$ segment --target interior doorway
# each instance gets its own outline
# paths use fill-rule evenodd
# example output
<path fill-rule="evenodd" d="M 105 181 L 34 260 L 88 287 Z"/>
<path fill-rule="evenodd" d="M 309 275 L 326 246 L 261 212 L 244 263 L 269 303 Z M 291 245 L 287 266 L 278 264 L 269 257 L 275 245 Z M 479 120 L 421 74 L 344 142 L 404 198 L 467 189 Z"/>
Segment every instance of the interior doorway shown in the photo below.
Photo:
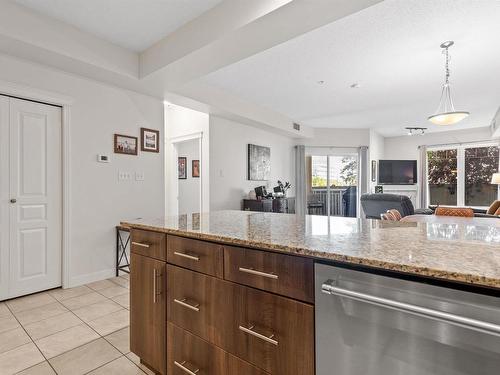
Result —
<path fill-rule="evenodd" d="M 203 202 L 203 174 L 202 132 L 169 140 L 172 146 L 172 156 L 171 167 L 176 173 L 175 181 L 166 184 L 172 188 L 175 199 L 170 201 L 170 208 L 166 212 L 172 215 L 190 215 L 202 212 Z"/>
<path fill-rule="evenodd" d="M 62 282 L 62 107 L 0 95 L 0 153 L 2 177 L 0 183 L 0 300 L 11 298 L 61 286 Z"/>

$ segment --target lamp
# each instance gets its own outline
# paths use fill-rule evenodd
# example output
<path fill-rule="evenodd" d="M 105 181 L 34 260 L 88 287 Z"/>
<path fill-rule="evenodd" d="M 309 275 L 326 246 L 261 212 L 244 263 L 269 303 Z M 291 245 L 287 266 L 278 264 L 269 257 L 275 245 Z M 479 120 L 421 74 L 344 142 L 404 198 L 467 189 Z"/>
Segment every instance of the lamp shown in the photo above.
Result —
<path fill-rule="evenodd" d="M 452 41 L 447 41 L 440 45 L 446 57 L 445 68 L 445 82 L 442 88 L 440 102 L 435 114 L 428 117 L 429 121 L 437 125 L 451 125 L 459 122 L 469 116 L 469 112 L 463 111 L 456 111 L 452 99 L 449 79 L 450 75 L 449 63 L 450 59 L 448 49 L 455 43 Z"/>
<path fill-rule="evenodd" d="M 491 184 L 496 184 L 500 185 L 500 171 L 499 173 L 495 173 L 492 175 Z"/>

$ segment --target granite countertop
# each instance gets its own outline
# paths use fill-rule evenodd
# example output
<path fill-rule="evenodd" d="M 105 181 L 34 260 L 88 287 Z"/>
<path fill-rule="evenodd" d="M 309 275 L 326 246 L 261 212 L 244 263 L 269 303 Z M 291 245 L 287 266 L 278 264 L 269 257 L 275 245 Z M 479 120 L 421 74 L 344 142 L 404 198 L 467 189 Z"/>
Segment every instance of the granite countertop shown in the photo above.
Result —
<path fill-rule="evenodd" d="M 315 216 L 302 216 L 283 214 L 240 211 L 216 211 L 205 214 L 183 215 L 158 219 L 142 219 L 126 220 L 121 223 L 134 228 L 146 229 L 235 245 L 245 246 L 310 257 L 317 259 L 338 261 L 465 283 L 496 288 L 500 288 L 500 219 L 498 225 L 472 225 L 468 223 L 440 223 L 392 222 L 351 218 Z"/>

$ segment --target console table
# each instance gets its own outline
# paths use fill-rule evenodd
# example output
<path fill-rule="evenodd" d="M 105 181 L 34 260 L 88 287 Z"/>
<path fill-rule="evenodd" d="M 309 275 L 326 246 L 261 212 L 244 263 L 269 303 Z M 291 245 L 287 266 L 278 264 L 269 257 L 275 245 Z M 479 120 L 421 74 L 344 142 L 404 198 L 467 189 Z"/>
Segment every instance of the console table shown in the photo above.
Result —
<path fill-rule="evenodd" d="M 286 198 L 264 199 L 256 200 L 258 199 L 243 199 L 243 210 L 248 211 L 268 212 L 287 213 L 295 213 L 295 197 L 288 197 Z"/>

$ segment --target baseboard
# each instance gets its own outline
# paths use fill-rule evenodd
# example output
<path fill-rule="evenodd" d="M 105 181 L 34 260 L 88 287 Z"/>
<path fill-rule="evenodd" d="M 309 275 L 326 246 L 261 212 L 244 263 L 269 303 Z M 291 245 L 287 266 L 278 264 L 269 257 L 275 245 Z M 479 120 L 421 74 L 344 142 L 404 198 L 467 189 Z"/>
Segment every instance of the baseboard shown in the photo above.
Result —
<path fill-rule="evenodd" d="M 115 268 L 111 269 L 103 270 L 97 272 L 71 277 L 69 285 L 65 285 L 64 288 L 70 288 L 79 286 L 93 282 L 98 281 L 105 279 L 114 277 L 116 274 Z"/>

